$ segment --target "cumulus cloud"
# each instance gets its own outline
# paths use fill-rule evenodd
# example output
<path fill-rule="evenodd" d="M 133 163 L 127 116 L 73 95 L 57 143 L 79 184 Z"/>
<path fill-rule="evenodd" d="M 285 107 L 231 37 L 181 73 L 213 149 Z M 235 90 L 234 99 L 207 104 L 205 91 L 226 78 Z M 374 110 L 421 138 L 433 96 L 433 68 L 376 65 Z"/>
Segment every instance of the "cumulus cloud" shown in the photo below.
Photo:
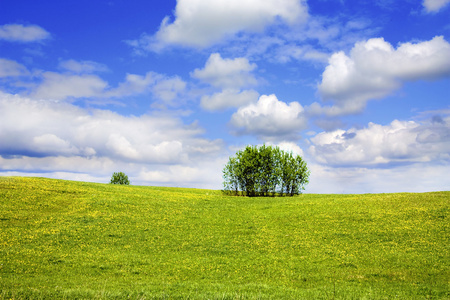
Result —
<path fill-rule="evenodd" d="M 306 128 L 307 122 L 304 113 L 304 108 L 297 102 L 292 102 L 288 104 L 282 101 L 279 101 L 275 95 L 262 95 L 257 102 L 238 109 L 238 111 L 232 115 L 230 123 L 236 128 L 238 134 L 256 134 L 260 139 L 271 140 L 281 140 L 289 138 L 298 138 L 298 132 Z"/>
<path fill-rule="evenodd" d="M 426 11 L 429 12 L 437 12 L 446 6 L 450 3 L 450 0 L 424 0 L 423 3 L 423 5 Z"/>
<path fill-rule="evenodd" d="M 446 116 L 441 122 L 432 121 L 420 123 L 413 121 L 394 121 L 388 125 L 382 125 L 370 123 L 367 128 L 359 129 L 339 130 L 321 133 L 310 139 L 312 144 L 309 150 L 316 160 L 320 163 L 332 166 L 389 166 L 390 164 L 407 163 L 450 161 L 450 117 Z"/>
<path fill-rule="evenodd" d="M 7 24 L 0 27 L 0 40 L 2 39 L 7 41 L 18 42 L 32 42 L 41 41 L 50 38 L 50 33 L 40 27 L 36 25 L 28 25 L 28 26 L 20 24 Z"/>
<path fill-rule="evenodd" d="M 212 85 L 213 86 L 223 88 L 240 88 L 249 85 L 254 85 L 258 82 L 255 77 L 250 73 L 257 67 L 256 64 L 250 64 L 247 58 L 223 59 L 219 53 L 212 53 L 208 59 L 203 69 L 196 69 L 191 74 L 192 77 L 199 79 Z"/>
<path fill-rule="evenodd" d="M 194 167 L 199 161 L 214 164 L 221 155 L 223 147 L 221 140 L 211 140 L 200 137 L 204 130 L 195 124 L 184 124 L 180 119 L 162 115 L 122 116 L 111 111 L 98 109 L 88 110 L 63 102 L 35 100 L 16 95 L 0 93 L 0 141 L 0 149 L 1 171 L 43 172 L 48 170 L 71 173 L 80 172 L 97 174 L 101 177 L 122 166 L 124 170 L 132 170 L 133 176 L 138 176 L 141 172 L 153 170 L 164 172 L 170 166 Z"/>
<path fill-rule="evenodd" d="M 404 82 L 415 80 L 432 80 L 450 76 L 450 45 L 441 35 L 429 41 L 417 43 L 408 43 L 400 44 L 396 49 L 381 38 L 371 39 L 365 42 L 356 43 L 348 56 L 343 52 L 334 53 L 329 60 L 329 64 L 322 75 L 322 81 L 317 88 L 324 100 L 333 100 L 336 106 L 325 108 L 323 112 L 329 115 L 338 115 L 356 113 L 361 112 L 365 107 L 368 100 L 384 97 L 402 86 Z"/>
<path fill-rule="evenodd" d="M 128 42 L 132 45 L 154 50 L 172 44 L 201 48 L 210 46 L 220 41 L 225 38 L 230 37 L 242 31 L 257 32 L 261 31 L 267 26 L 279 20 L 289 24 L 293 24 L 305 20 L 307 15 L 307 9 L 305 1 L 291 0 L 267 0 L 262 2 L 257 0 L 218 0 L 214 1 L 202 0 L 185 0 L 178 1 L 175 10 L 175 19 L 172 23 L 168 16 L 163 20 L 157 33 L 153 36 L 143 35 L 140 40 Z"/>
<path fill-rule="evenodd" d="M 195 69 L 190 75 L 195 78 L 216 88 L 222 90 L 211 95 L 204 95 L 201 99 L 201 107 L 209 111 L 222 110 L 233 107 L 239 107 L 256 101 L 259 95 L 257 92 L 251 89 L 244 89 L 258 84 L 258 81 L 252 73 L 257 68 L 256 64 L 249 62 L 247 58 L 223 59 L 219 53 L 212 53 L 202 69 Z"/>

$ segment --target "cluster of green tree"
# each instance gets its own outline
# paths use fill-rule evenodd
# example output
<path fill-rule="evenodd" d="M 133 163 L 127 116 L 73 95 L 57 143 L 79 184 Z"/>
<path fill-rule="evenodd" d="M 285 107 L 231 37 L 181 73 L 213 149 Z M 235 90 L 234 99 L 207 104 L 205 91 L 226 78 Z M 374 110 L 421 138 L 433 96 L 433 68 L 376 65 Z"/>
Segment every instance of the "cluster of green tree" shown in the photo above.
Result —
<path fill-rule="evenodd" d="M 293 155 L 292 152 L 286 152 L 276 147 L 263 145 L 259 147 L 255 146 L 248 146 L 243 150 L 239 150 L 235 156 L 230 157 L 228 162 L 223 169 L 224 187 L 224 191 L 231 194 L 253 196 L 263 196 L 286 195 L 292 196 L 301 193 L 305 186 L 309 181 L 310 172 L 305 161 L 298 155 Z"/>

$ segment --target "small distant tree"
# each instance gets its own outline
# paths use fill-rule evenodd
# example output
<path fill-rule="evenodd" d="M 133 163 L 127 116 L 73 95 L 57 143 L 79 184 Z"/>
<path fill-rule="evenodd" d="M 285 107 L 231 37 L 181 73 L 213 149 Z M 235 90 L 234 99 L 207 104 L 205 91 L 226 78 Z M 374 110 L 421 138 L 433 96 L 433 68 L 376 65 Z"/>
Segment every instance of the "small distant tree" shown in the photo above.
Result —
<path fill-rule="evenodd" d="M 111 178 L 110 183 L 110 184 L 114 184 L 129 185 L 130 183 L 130 182 L 127 175 L 122 172 L 114 172 Z"/>

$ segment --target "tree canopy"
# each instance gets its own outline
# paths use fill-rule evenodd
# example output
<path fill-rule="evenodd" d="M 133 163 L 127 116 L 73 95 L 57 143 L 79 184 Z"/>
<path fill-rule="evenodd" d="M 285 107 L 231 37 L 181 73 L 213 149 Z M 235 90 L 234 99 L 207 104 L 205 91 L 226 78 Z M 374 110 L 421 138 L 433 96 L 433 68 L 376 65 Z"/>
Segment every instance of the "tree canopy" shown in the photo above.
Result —
<path fill-rule="evenodd" d="M 243 150 L 239 150 L 235 156 L 230 157 L 228 162 L 223 169 L 224 189 L 227 193 L 238 195 L 256 196 L 287 195 L 292 196 L 301 193 L 305 186 L 309 181 L 310 172 L 305 161 L 299 155 L 295 155 L 291 152 L 286 152 L 277 147 L 262 145 L 264 146 L 248 146 Z"/>
<path fill-rule="evenodd" d="M 114 172 L 111 178 L 110 183 L 110 184 L 114 184 L 129 185 L 130 183 L 130 182 L 127 175 L 125 173 L 121 172 Z"/>

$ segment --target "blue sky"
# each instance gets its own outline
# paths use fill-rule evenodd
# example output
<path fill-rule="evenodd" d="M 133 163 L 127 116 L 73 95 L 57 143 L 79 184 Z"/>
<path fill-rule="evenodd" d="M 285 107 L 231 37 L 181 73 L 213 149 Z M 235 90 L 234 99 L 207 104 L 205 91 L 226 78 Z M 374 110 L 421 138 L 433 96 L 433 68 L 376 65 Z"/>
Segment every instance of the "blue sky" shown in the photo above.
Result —
<path fill-rule="evenodd" d="M 448 190 L 450 183 L 450 0 L 381 0 L 377 1 L 329 0 L 306 1 L 296 0 L 272 0 L 84 1 L 22 1 L 2 0 L 0 4 L 0 175 L 39 176 L 107 183 L 113 172 L 122 170 L 130 177 L 132 184 L 175 186 L 220 189 L 222 185 L 222 170 L 229 156 L 249 144 L 271 144 L 304 156 L 312 173 L 306 193 L 362 193 Z"/>

